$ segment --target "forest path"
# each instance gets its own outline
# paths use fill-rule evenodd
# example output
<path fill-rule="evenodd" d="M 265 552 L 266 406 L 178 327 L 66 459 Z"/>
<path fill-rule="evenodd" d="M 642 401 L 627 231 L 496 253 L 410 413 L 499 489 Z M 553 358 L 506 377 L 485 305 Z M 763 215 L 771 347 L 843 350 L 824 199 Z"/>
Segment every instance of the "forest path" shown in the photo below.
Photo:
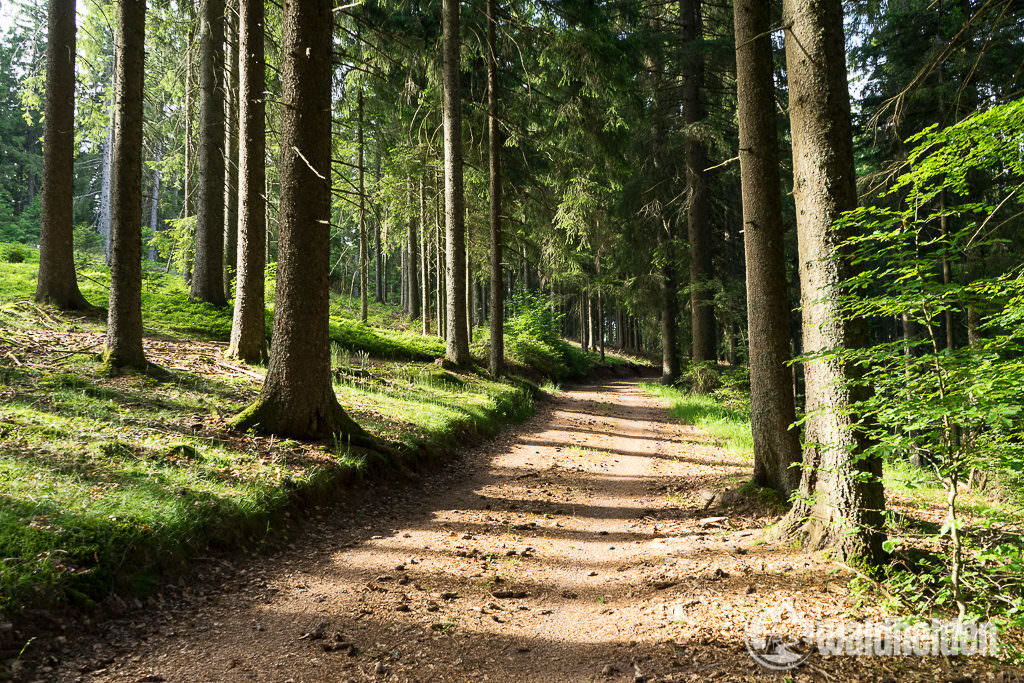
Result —
<path fill-rule="evenodd" d="M 768 520 L 755 503 L 706 511 L 702 487 L 721 489 L 726 480 L 749 477 L 749 462 L 734 460 L 699 431 L 668 417 L 666 407 L 631 381 L 619 380 L 567 390 L 538 405 L 538 414 L 413 485 L 388 489 L 385 483 L 367 487 L 350 506 L 314 517 L 284 551 L 231 563 L 215 560 L 150 602 L 151 610 L 101 625 L 102 639 L 76 645 L 81 654 L 53 669 L 60 680 L 147 681 L 542 680 L 656 680 L 748 679 L 760 671 L 745 651 L 743 627 L 749 616 L 787 596 L 799 600 L 805 613 L 825 616 L 843 613 L 847 580 L 829 574 L 830 562 L 783 546 L 763 543 L 758 530 Z M 797 678 L 816 677 L 813 660 Z"/>

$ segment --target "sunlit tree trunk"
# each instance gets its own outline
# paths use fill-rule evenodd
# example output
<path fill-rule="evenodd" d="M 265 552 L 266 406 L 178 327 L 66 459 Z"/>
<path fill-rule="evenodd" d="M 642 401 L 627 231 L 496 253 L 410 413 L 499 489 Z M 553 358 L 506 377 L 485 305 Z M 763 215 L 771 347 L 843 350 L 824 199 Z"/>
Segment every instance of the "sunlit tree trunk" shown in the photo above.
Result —
<path fill-rule="evenodd" d="M 239 66 L 241 91 L 239 97 L 239 190 L 238 269 L 233 321 L 228 356 L 256 364 L 266 359 L 265 305 L 265 269 L 264 264 L 266 245 L 265 192 L 265 104 L 264 7 L 263 0 L 239 0 Z"/>
<path fill-rule="evenodd" d="M 800 475 L 799 464 L 801 455 L 798 431 L 789 427 L 795 422 L 792 376 L 787 364 L 790 360 L 790 307 L 788 303 L 777 133 L 771 38 L 771 0 L 734 0 L 734 16 L 737 74 L 739 138 L 746 274 L 752 433 L 754 446 L 754 480 L 787 496 L 798 486 Z"/>
<path fill-rule="evenodd" d="M 503 245 L 501 218 L 502 181 L 501 176 L 501 131 L 498 119 L 498 103 L 499 99 L 496 38 L 497 10 L 496 0 L 487 0 L 488 25 L 487 30 L 488 59 L 487 63 L 488 105 L 489 185 L 490 269 L 490 345 L 489 368 L 492 375 L 502 374 L 504 363 L 504 298 L 502 251 Z"/>
<path fill-rule="evenodd" d="M 91 308 L 78 287 L 74 258 L 74 228 L 73 223 L 74 167 L 76 0 L 49 0 L 48 20 L 46 88 L 40 235 L 40 259 L 35 299 L 40 302 L 52 304 L 62 309 L 79 310 Z"/>
<path fill-rule="evenodd" d="M 467 306 L 466 295 L 467 270 L 466 261 L 462 137 L 462 120 L 460 74 L 460 9 L 458 0 L 443 0 L 442 7 L 443 39 L 442 61 L 443 83 L 443 107 L 445 182 L 446 264 L 447 316 L 447 360 L 459 366 L 468 366 L 471 361 L 468 336 L 465 323 Z"/>
<path fill-rule="evenodd" d="M 225 211 L 224 236 L 224 290 L 226 300 L 232 297 L 232 286 L 236 278 L 238 262 L 237 250 L 238 246 L 239 168 L 239 59 L 238 0 L 229 0 L 227 15 L 228 36 L 227 41 L 225 78 L 227 85 L 225 96 L 227 115 L 225 144 L 226 150 Z"/>
<path fill-rule="evenodd" d="M 360 320 L 365 324 L 368 319 L 368 240 L 366 226 L 365 213 L 364 154 L 364 131 L 363 127 L 364 107 L 364 99 L 363 90 L 360 86 L 357 98 L 357 163 L 358 207 L 359 257 L 360 303 Z"/>
<path fill-rule="evenodd" d="M 118 57 L 115 72 L 115 102 L 113 163 L 112 172 L 111 283 L 104 362 L 110 369 L 123 368 L 143 369 L 147 366 L 142 343 L 141 282 L 141 243 L 142 207 L 141 187 L 142 165 L 145 16 L 146 0 L 121 0 L 118 4 L 118 20 L 116 36 Z"/>
<path fill-rule="evenodd" d="M 216 305 L 224 305 L 224 198 L 225 164 L 224 156 L 225 126 L 224 94 L 221 86 L 224 67 L 224 0 L 202 0 L 201 11 L 200 107 L 199 202 L 194 265 L 190 293 L 193 298 Z"/>
<path fill-rule="evenodd" d="M 838 308 L 840 283 L 847 277 L 848 265 L 831 257 L 841 236 L 831 227 L 842 212 L 855 208 L 857 200 L 843 26 L 843 10 L 840 0 L 784 0 L 784 23 L 787 27 L 786 50 L 802 302 L 804 352 L 810 354 L 839 347 L 854 348 L 866 342 L 866 325 L 845 320 Z M 884 497 L 881 480 L 881 461 L 862 456 L 865 438 L 848 406 L 858 398 L 850 384 L 857 370 L 837 358 L 810 360 L 805 365 L 806 413 L 804 467 L 797 500 L 780 528 L 795 533 L 808 548 L 829 548 L 841 558 L 877 562 L 882 559 Z"/>

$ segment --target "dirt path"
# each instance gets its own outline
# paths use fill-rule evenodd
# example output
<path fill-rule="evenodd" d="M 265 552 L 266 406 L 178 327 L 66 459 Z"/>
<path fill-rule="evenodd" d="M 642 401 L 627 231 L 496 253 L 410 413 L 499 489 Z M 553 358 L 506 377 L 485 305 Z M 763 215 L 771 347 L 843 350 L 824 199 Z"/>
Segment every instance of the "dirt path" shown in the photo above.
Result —
<path fill-rule="evenodd" d="M 122 681 L 565 680 L 750 680 L 761 672 L 745 651 L 742 628 L 751 614 L 788 596 L 809 615 L 834 618 L 848 608 L 845 579 L 826 560 L 762 542 L 758 530 L 767 520 L 758 505 L 706 510 L 702 488 L 720 489 L 724 478 L 749 473 L 749 463 L 736 462 L 696 431 L 669 419 L 663 406 L 639 390 L 634 382 L 619 381 L 567 391 L 540 406 L 535 417 L 421 482 L 395 492 L 376 487 L 350 512 L 315 518 L 286 551 L 232 565 L 213 560 L 195 579 L 155 597 L 142 613 L 101 625 L 102 637 L 66 647 L 77 654 L 44 671 L 44 679 Z M 850 679 L 857 664 L 839 665 L 812 660 L 796 678 Z"/>

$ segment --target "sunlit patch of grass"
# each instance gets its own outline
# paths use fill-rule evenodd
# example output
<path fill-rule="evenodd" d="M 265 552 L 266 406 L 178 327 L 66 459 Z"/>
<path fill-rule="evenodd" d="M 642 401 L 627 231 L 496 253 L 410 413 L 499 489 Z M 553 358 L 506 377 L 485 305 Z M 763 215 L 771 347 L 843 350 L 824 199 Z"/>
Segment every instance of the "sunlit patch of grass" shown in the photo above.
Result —
<path fill-rule="evenodd" d="M 549 380 L 545 380 L 540 386 L 540 390 L 545 393 L 551 395 L 558 395 L 563 391 L 560 383 Z"/>
<path fill-rule="evenodd" d="M 641 383 L 641 388 L 650 394 L 672 402 L 670 415 L 678 419 L 684 424 L 696 426 L 705 431 L 723 448 L 735 456 L 747 459 L 752 458 L 753 446 L 749 413 L 724 407 L 715 401 L 712 396 L 686 393 L 677 388 L 654 383 Z"/>
<path fill-rule="evenodd" d="M 274 516 L 288 506 L 295 492 L 325 489 L 346 472 L 362 472 L 367 460 L 339 443 L 333 449 L 224 431 L 222 421 L 254 400 L 258 387 L 250 379 L 216 381 L 182 372 L 163 382 L 146 376 L 102 377 L 93 363 L 83 358 L 54 373 L 28 368 L 5 369 L 0 412 L 0 559 L 0 610 L 33 603 L 96 600 L 112 588 L 136 588 L 145 592 L 163 568 L 204 550 L 209 543 L 226 547 L 264 535 Z M 335 383 L 339 400 L 375 437 L 405 447 L 398 460 L 409 463 L 423 446 L 451 444 L 470 433 L 490 433 L 500 425 L 528 414 L 533 406 L 529 386 L 451 373 L 431 364 L 377 363 L 364 376 L 348 377 Z"/>

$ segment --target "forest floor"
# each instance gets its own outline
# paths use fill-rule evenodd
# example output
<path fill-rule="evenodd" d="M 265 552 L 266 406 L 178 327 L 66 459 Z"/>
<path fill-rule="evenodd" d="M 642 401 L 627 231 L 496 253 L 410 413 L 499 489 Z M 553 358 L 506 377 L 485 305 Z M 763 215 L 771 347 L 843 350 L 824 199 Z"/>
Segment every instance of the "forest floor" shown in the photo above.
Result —
<path fill-rule="evenodd" d="M 808 619 L 841 620 L 881 618 L 875 601 L 849 591 L 851 574 L 824 557 L 767 540 L 762 531 L 778 514 L 777 506 L 760 496 L 721 496 L 749 477 L 750 461 L 728 453 L 705 432 L 670 419 L 665 402 L 642 391 L 634 380 L 619 379 L 565 390 L 538 405 L 536 415 L 484 445 L 458 454 L 451 462 L 416 483 L 397 488 L 383 483 L 361 488 L 341 507 L 322 508 L 286 546 L 274 554 L 228 559 L 211 558 L 154 597 L 147 608 L 51 639 L 34 648 L 39 680 L 140 681 L 543 680 L 746 680 L 783 677 L 760 669 L 747 652 L 744 631 L 748 618 L 787 599 Z M 784 674 L 792 680 L 939 681 L 1018 680 L 984 659 L 822 657 L 814 655 L 798 669 Z"/>

